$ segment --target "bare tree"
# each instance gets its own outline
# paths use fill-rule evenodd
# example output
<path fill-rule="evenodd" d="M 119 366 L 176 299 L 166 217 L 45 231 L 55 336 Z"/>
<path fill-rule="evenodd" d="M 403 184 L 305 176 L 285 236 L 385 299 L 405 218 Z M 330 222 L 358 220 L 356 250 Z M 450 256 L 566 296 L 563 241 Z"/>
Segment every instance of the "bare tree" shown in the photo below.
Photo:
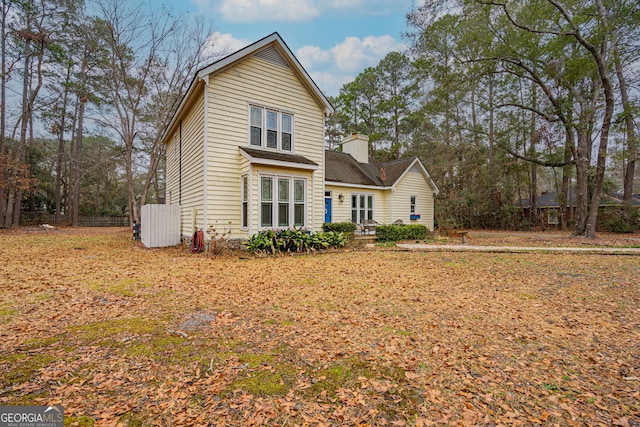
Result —
<path fill-rule="evenodd" d="M 198 59 L 202 42 L 200 28 L 193 33 L 182 29 L 188 25 L 184 16 L 174 16 L 163 7 L 145 12 L 142 5 L 123 0 L 98 0 L 97 4 L 104 27 L 102 34 L 110 51 L 101 85 L 104 98 L 110 101 L 108 108 L 102 109 L 100 121 L 118 134 L 125 148 L 125 157 L 129 216 L 131 221 L 139 221 L 138 202 L 134 183 L 136 155 L 140 154 L 138 149 L 144 135 L 144 125 L 142 117 L 145 112 L 151 113 L 151 105 L 157 101 L 166 106 L 151 114 L 159 114 L 154 120 L 158 126 L 168 122 L 176 97 L 175 91 L 181 91 L 185 85 L 183 73 L 190 71 L 197 62 L 187 62 Z M 162 153 L 157 136 L 149 138 L 151 163 L 148 180 L 152 178 Z M 198 33 L 193 48 L 187 48 L 187 38 Z M 177 47 L 186 48 L 185 52 L 175 52 Z M 178 69 L 174 72 L 165 72 L 174 67 Z"/>
<path fill-rule="evenodd" d="M 141 138 L 148 156 L 149 165 L 141 193 L 140 206 L 145 204 L 152 186 L 154 187 L 156 199 L 160 197 L 158 170 L 159 165 L 165 155 L 165 148 L 162 142 L 162 135 L 171 120 L 179 102 L 198 67 L 203 63 L 214 59 L 213 50 L 205 47 L 211 41 L 210 36 L 211 30 L 205 27 L 204 21 L 198 19 L 193 26 L 181 25 L 167 38 L 165 46 L 157 60 L 157 65 L 150 74 L 149 85 L 149 101 L 142 108 L 141 124 L 143 129 Z"/>

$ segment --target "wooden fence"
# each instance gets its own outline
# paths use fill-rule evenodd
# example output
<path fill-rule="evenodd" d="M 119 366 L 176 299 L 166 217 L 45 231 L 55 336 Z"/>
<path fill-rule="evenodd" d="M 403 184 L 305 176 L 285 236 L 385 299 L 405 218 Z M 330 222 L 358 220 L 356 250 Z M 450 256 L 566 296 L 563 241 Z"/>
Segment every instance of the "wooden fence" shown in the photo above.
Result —
<path fill-rule="evenodd" d="M 130 226 L 129 220 L 128 216 L 79 216 L 79 225 L 83 227 L 126 227 Z M 20 225 L 37 225 L 44 224 L 55 225 L 55 215 L 46 213 L 36 212 L 22 212 L 20 218 Z M 61 218 L 60 225 L 71 225 L 71 219 L 68 215 L 64 215 L 59 218 Z"/>

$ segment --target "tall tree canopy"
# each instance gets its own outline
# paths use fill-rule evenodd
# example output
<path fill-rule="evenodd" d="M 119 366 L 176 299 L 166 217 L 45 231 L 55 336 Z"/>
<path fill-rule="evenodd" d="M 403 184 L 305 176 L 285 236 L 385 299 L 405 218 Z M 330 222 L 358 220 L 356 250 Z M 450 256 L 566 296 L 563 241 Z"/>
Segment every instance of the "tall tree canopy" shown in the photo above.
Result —
<path fill-rule="evenodd" d="M 629 200 L 633 191 L 636 159 L 638 155 L 637 132 L 639 37 L 640 8 L 636 1 L 576 0 L 431 0 L 418 6 L 407 15 L 408 29 L 406 35 L 410 48 L 406 55 L 393 53 L 343 87 L 336 101 L 338 129 L 369 133 L 372 143 L 372 154 L 378 157 L 420 155 L 442 192 L 437 207 L 437 220 L 467 226 L 493 227 L 536 226 L 541 224 L 536 214 L 536 198 L 541 189 L 557 192 L 562 205 L 560 218 L 564 227 L 566 201 L 575 194 L 577 206 L 573 219 L 574 234 L 594 237 L 599 205 L 612 162 L 610 146 L 614 145 L 624 165 L 624 199 Z M 518 218 L 518 201 L 526 197 L 532 205 L 530 218 Z"/>
<path fill-rule="evenodd" d="M 204 21 L 174 14 L 169 10 L 146 3 L 117 0 L 36 0 L 3 0 L 0 163 L 0 224 L 5 227 L 18 227 L 23 201 L 29 200 L 29 209 L 44 209 L 56 212 L 56 222 L 66 221 L 77 226 L 79 213 L 114 211 L 113 203 L 95 202 L 103 195 L 112 202 L 118 198 L 105 196 L 108 185 L 87 186 L 94 171 L 93 158 L 85 162 L 86 151 L 118 154 L 123 162 L 113 162 L 112 155 L 100 157 L 101 167 L 116 168 L 112 171 L 126 182 L 126 202 L 121 210 L 133 220 L 138 219 L 138 206 L 150 198 L 158 200 L 164 196 L 162 159 L 164 154 L 160 136 L 196 68 L 210 58 L 211 31 Z M 8 85 L 22 96 L 5 99 Z M 19 106 L 20 115 L 9 116 L 7 106 Z"/>

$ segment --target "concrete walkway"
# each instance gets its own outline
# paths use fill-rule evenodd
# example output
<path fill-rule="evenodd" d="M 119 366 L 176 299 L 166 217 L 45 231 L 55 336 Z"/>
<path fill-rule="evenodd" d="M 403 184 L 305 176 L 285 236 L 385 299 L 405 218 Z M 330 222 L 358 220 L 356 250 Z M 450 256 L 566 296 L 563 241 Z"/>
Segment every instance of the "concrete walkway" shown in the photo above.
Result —
<path fill-rule="evenodd" d="M 640 256 L 640 248 L 606 247 L 530 247 L 508 246 L 493 246 L 461 245 L 442 245 L 420 244 L 398 243 L 397 248 L 409 250 L 437 252 L 482 252 L 505 253 L 564 253 L 597 254 L 634 255 Z"/>

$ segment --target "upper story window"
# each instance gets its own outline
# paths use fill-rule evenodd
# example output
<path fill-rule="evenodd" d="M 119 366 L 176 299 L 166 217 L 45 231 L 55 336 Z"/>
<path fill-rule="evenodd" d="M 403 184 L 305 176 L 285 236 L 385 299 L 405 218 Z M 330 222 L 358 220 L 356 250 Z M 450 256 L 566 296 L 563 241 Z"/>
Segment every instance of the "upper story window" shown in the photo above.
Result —
<path fill-rule="evenodd" d="M 276 110 L 255 106 L 250 106 L 250 145 L 254 146 L 286 151 L 293 151 L 293 115 Z"/>
<path fill-rule="evenodd" d="M 412 214 L 416 213 L 416 201 L 417 197 L 415 196 L 411 196 L 410 199 L 410 213 Z"/>

